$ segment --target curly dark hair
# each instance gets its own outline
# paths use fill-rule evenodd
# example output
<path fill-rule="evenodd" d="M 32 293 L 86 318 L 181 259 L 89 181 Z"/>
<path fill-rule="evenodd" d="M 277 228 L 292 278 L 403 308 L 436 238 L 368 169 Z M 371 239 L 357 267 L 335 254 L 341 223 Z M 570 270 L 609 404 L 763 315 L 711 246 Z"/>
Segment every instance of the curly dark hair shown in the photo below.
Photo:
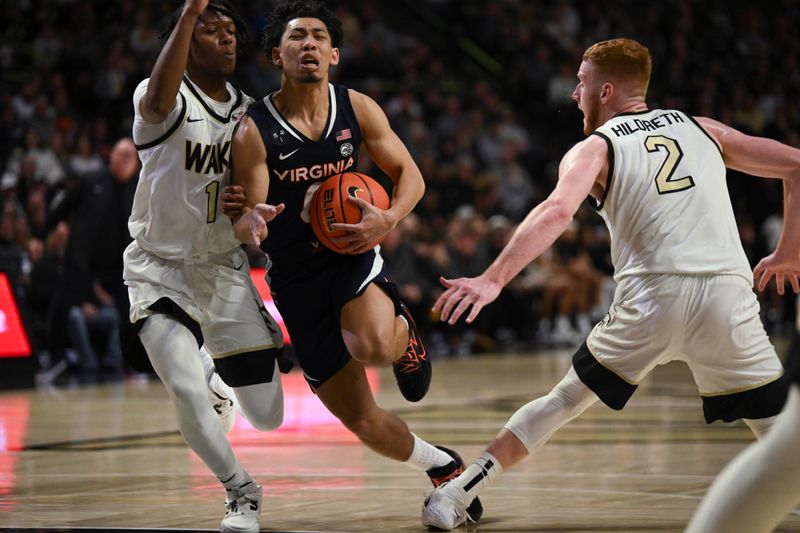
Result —
<path fill-rule="evenodd" d="M 273 9 L 267 17 L 262 40 L 262 48 L 267 55 L 271 56 L 273 48 L 279 47 L 281 38 L 286 29 L 288 22 L 294 19 L 303 17 L 319 19 L 324 23 L 331 38 L 331 43 L 334 48 L 340 47 L 343 35 L 342 23 L 330 9 L 314 0 L 296 0 L 280 4 Z"/>
<path fill-rule="evenodd" d="M 237 46 L 238 52 L 242 49 L 238 49 L 241 44 L 247 42 L 249 35 L 247 29 L 247 25 L 242 17 L 235 8 L 232 3 L 226 0 L 210 0 L 208 5 L 205 11 L 212 11 L 228 17 L 233 21 L 236 28 Z M 184 8 L 180 7 L 172 13 L 160 35 L 161 40 L 167 40 L 177 25 Z"/>

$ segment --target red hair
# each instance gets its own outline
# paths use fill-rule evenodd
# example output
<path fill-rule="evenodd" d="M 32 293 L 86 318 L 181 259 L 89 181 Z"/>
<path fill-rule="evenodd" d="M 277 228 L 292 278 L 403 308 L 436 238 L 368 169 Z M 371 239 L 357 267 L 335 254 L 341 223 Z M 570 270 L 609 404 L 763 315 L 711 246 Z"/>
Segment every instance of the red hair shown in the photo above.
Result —
<path fill-rule="evenodd" d="M 622 82 L 633 82 L 646 94 L 649 84 L 652 67 L 651 55 L 648 49 L 636 41 L 624 38 L 617 38 L 596 43 L 588 48 L 583 55 L 583 61 L 590 62 L 602 72 Z"/>

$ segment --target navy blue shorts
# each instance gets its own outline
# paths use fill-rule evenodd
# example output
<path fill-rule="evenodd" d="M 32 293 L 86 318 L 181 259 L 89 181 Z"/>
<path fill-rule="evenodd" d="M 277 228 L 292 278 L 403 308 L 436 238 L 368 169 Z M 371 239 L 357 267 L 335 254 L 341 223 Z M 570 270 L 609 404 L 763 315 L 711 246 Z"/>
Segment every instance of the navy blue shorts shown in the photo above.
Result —
<path fill-rule="evenodd" d="M 298 361 L 306 379 L 313 388 L 317 388 L 343 368 L 352 359 L 341 336 L 341 310 L 346 303 L 363 293 L 371 282 L 377 283 L 385 290 L 387 281 L 383 274 L 383 261 L 379 253 L 372 251 L 353 256 L 337 254 L 324 250 L 305 257 L 303 261 L 289 260 L 272 254 L 273 264 L 269 271 L 269 284 L 274 301 L 289 332 Z"/>

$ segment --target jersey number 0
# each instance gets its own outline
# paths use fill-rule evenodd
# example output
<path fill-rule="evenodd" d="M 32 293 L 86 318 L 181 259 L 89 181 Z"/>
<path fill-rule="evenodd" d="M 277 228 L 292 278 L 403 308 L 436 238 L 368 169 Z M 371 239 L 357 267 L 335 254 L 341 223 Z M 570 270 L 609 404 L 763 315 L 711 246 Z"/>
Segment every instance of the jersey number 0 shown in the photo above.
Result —
<path fill-rule="evenodd" d="M 667 155 L 655 178 L 656 187 L 659 194 L 665 194 L 683 191 L 695 186 L 692 176 L 687 176 L 679 178 L 672 178 L 677 166 L 683 158 L 683 153 L 677 141 L 668 137 L 658 135 L 656 136 L 649 136 L 645 139 L 644 144 L 648 152 L 652 153 L 665 151 Z"/>

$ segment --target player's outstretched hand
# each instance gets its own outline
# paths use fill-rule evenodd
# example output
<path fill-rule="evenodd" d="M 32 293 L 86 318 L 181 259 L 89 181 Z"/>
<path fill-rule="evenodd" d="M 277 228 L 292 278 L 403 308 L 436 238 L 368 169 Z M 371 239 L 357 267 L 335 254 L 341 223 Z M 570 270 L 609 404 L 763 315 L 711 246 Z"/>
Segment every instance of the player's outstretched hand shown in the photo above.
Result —
<path fill-rule="evenodd" d="M 433 312 L 440 312 L 440 320 L 453 325 L 471 305 L 471 309 L 466 319 L 466 323 L 472 323 L 484 306 L 495 300 L 499 294 L 502 287 L 496 283 L 486 279 L 482 275 L 475 278 L 459 278 L 452 280 L 440 277 L 439 281 L 447 290 L 439 297 L 432 308 Z"/>
<path fill-rule="evenodd" d="M 777 288 L 779 294 L 784 295 L 784 282 L 789 281 L 793 291 L 800 294 L 800 257 L 789 257 L 778 251 L 776 251 L 761 260 L 754 269 L 754 279 L 757 283 L 758 290 L 763 291 L 772 277 L 774 276 Z"/>
<path fill-rule="evenodd" d="M 336 243 L 350 243 L 344 248 L 340 251 L 349 254 L 356 254 L 365 252 L 373 248 L 373 244 L 382 240 L 388 232 L 392 230 L 396 224 L 388 214 L 386 210 L 381 209 L 360 198 L 351 196 L 346 199 L 357 206 L 362 212 L 361 220 L 357 224 L 331 223 L 331 229 L 335 231 L 346 231 L 345 235 L 330 239 Z"/>
<path fill-rule="evenodd" d="M 267 237 L 267 223 L 272 221 L 279 214 L 284 210 L 285 206 L 283 203 L 276 206 L 262 203 L 257 204 L 237 221 L 235 225 L 235 232 L 238 239 L 244 244 L 258 245 Z"/>
<path fill-rule="evenodd" d="M 243 187 L 239 185 L 228 185 L 223 188 L 221 199 L 221 207 L 224 215 L 232 219 L 234 219 L 239 216 L 244 206 L 245 196 Z"/>

